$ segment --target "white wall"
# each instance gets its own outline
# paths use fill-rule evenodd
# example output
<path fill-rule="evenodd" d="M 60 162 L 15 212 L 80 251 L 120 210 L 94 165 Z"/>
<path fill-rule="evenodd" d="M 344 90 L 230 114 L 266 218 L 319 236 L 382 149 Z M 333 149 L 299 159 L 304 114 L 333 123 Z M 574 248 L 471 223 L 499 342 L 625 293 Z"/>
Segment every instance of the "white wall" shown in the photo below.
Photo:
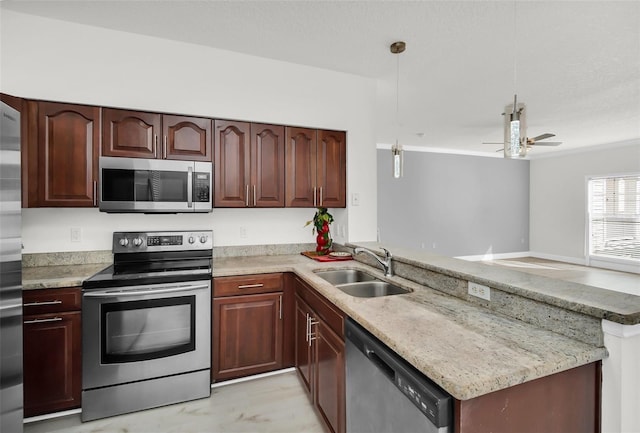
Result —
<path fill-rule="evenodd" d="M 588 176 L 640 172 L 640 139 L 629 143 L 600 147 L 596 150 L 588 150 L 530 160 L 530 249 L 535 255 L 580 263 L 584 263 L 586 255 L 586 209 L 587 203 L 586 180 Z"/>
<path fill-rule="evenodd" d="M 360 193 L 360 206 L 331 210 L 336 219 L 332 232 L 337 242 L 365 240 L 376 240 L 376 150 L 374 136 L 375 81 L 371 79 L 194 45 L 70 23 L 2 10 L 1 23 L 1 91 L 15 96 L 144 110 L 332 129 L 346 130 L 348 146 L 347 193 Z M 88 250 L 109 248 L 111 231 L 171 225 L 175 228 L 212 227 L 216 245 L 245 245 L 263 243 L 314 242 L 310 231 L 300 229 L 313 215 L 314 209 L 218 210 L 207 216 L 174 216 L 154 217 L 101 214 L 93 209 L 29 209 L 24 212 L 23 235 L 25 252 Z M 87 235 L 81 244 L 69 242 L 71 227 L 79 227 Z M 346 227 L 346 237 L 339 237 L 339 226 Z M 247 237 L 240 237 L 240 225 L 246 227 Z"/>

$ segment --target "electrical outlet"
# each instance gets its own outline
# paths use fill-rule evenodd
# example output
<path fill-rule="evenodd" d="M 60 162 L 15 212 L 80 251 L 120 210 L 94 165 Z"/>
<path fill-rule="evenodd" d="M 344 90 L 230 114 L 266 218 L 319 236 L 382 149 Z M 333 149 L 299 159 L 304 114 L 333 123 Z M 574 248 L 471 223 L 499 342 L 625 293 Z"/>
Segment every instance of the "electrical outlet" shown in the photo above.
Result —
<path fill-rule="evenodd" d="M 469 281 L 468 284 L 468 294 L 480 298 L 490 301 L 490 287 L 479 284 Z"/>
<path fill-rule="evenodd" d="M 71 242 L 81 242 L 81 228 L 76 227 L 72 227 L 70 231 L 70 236 Z"/>

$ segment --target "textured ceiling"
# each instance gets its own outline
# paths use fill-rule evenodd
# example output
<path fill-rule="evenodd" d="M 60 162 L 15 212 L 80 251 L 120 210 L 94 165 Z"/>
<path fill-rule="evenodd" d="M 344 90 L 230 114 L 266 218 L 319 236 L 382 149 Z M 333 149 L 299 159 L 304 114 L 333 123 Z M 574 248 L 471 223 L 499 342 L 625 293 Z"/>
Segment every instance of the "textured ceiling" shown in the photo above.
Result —
<path fill-rule="evenodd" d="M 2 1 L 2 7 L 20 12 L 135 33 L 171 39 L 374 78 L 378 80 L 376 136 L 378 143 L 393 143 L 397 135 L 404 145 L 492 155 L 498 146 L 482 144 L 483 141 L 502 141 L 502 111 L 517 91 L 519 100 L 527 105 L 528 136 L 552 131 L 564 145 L 534 149 L 531 156 L 595 145 L 610 145 L 640 138 L 640 1 L 629 1 L 377 1 Z M 396 40 L 406 40 L 407 50 L 398 57 L 389 52 L 389 45 Z M 396 126 L 396 70 L 399 59 L 399 107 Z"/>

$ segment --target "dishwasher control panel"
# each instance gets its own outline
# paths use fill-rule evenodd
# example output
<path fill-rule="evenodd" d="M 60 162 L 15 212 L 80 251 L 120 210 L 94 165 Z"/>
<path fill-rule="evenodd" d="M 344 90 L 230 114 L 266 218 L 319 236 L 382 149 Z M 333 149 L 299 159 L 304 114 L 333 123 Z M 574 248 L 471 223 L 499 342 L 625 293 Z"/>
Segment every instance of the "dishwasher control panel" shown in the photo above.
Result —
<path fill-rule="evenodd" d="M 397 375 L 395 383 L 398 389 L 426 416 L 433 422 L 436 422 L 440 411 L 438 409 L 438 400 L 434 396 L 424 392 L 420 386 L 404 377 Z"/>

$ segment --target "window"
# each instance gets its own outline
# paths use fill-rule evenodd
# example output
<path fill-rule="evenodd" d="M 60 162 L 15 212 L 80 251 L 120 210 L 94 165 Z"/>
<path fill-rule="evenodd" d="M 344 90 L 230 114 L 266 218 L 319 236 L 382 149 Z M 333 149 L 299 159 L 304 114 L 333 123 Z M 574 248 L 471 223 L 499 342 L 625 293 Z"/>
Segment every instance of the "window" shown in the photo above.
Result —
<path fill-rule="evenodd" d="M 588 180 L 589 208 L 589 258 L 590 262 L 594 259 L 621 261 L 635 264 L 640 263 L 640 174 L 592 178 Z"/>

